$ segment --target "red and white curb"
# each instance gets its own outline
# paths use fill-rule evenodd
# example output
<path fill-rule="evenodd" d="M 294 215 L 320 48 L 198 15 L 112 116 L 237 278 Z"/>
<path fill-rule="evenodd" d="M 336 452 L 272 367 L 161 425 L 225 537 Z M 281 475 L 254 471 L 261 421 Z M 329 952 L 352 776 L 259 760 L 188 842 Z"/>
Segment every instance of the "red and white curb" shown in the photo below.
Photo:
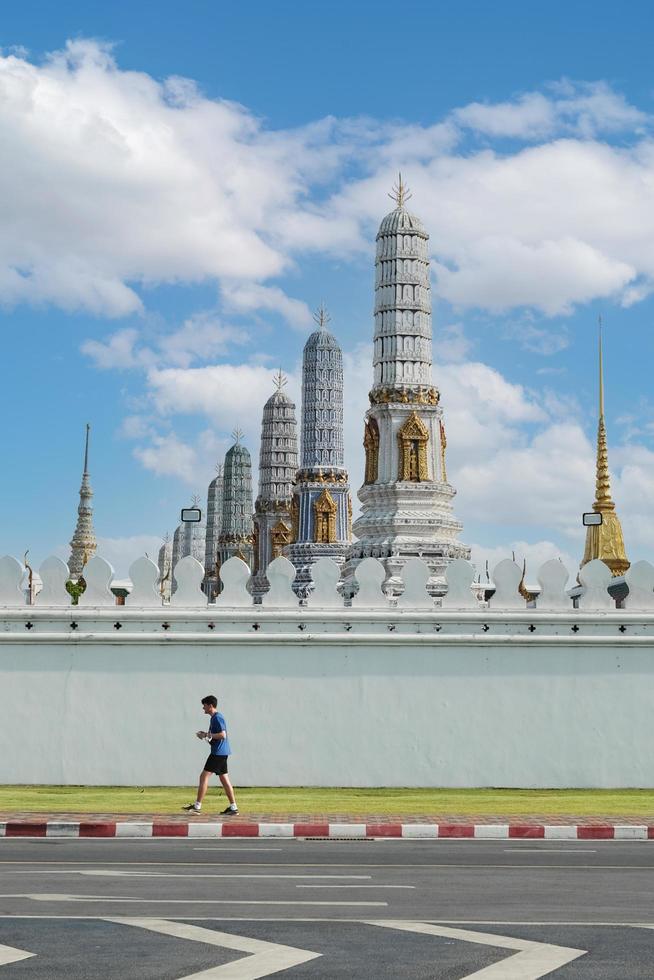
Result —
<path fill-rule="evenodd" d="M 622 825 L 618 824 L 584 825 L 506 824 L 450 824 L 306 823 L 203 822 L 129 821 L 17 821 L 0 822 L 0 837 L 119 838 L 235 838 L 341 838 L 355 839 L 370 838 L 514 840 L 520 839 L 571 840 L 654 840 L 654 825 Z"/>

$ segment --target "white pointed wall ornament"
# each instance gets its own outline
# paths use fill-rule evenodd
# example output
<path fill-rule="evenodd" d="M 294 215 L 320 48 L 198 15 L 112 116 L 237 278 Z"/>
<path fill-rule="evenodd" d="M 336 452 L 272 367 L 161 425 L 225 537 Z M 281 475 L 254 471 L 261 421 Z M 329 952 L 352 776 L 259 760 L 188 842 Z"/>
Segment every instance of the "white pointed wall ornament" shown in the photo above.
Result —
<path fill-rule="evenodd" d="M 579 574 L 579 579 L 584 591 L 579 597 L 578 608 L 585 610 L 609 610 L 615 608 L 615 603 L 608 591 L 608 587 L 611 583 L 613 577 L 610 569 L 601 559 L 594 559 L 581 567 Z"/>
<path fill-rule="evenodd" d="M 452 561 L 447 567 L 445 573 L 447 585 L 447 591 L 442 600 L 442 609 L 479 609 L 480 605 L 472 590 L 472 584 L 474 580 L 475 572 L 474 566 L 462 557 Z"/>
<path fill-rule="evenodd" d="M 66 588 L 66 583 L 69 579 L 69 567 L 61 558 L 54 556 L 50 556 L 39 566 L 39 573 L 42 583 L 41 589 L 34 599 L 34 604 L 40 606 L 71 606 L 71 597 Z"/>
<path fill-rule="evenodd" d="M 269 591 L 262 597 L 262 605 L 268 609 L 298 608 L 298 598 L 294 592 L 292 586 L 296 576 L 296 570 L 293 564 L 283 556 L 278 556 L 268 566 L 266 573 L 270 586 Z"/>
<path fill-rule="evenodd" d="M 540 586 L 540 591 L 538 595 L 536 608 L 540 611 L 566 609 L 570 609 L 572 605 L 570 597 L 566 593 L 566 586 L 569 579 L 569 571 L 558 558 L 553 558 L 543 564 L 539 569 L 537 576 L 537 580 Z"/>
<path fill-rule="evenodd" d="M 225 608 L 239 608 L 252 606 L 252 598 L 247 588 L 250 577 L 250 570 L 247 564 L 240 558 L 234 556 L 222 564 L 219 572 L 222 585 L 222 590 L 215 600 L 216 605 Z"/>
<path fill-rule="evenodd" d="M 434 609 L 434 601 L 432 597 L 427 591 L 427 584 L 431 574 L 429 567 L 425 562 L 418 558 L 410 558 L 402 568 L 402 577 L 404 584 L 404 592 L 398 597 L 397 604 L 399 608 L 408 609 Z"/>
<path fill-rule="evenodd" d="M 78 606 L 91 607 L 116 605 L 116 598 L 111 591 L 110 586 L 114 576 L 114 570 L 110 563 L 98 555 L 93 555 L 83 568 L 82 575 L 86 584 L 86 590 L 79 595 Z"/>
<path fill-rule="evenodd" d="M 382 589 L 386 574 L 385 568 L 378 559 L 369 557 L 362 560 L 355 569 L 355 578 L 359 586 L 358 592 L 352 599 L 352 606 L 357 609 L 382 608 L 388 608 L 389 602 Z"/>
<path fill-rule="evenodd" d="M 505 559 L 496 565 L 492 574 L 492 580 L 495 586 L 495 591 L 490 600 L 490 608 L 494 610 L 501 609 L 525 609 L 527 603 L 519 591 L 519 587 L 522 580 L 523 573 L 520 567 L 510 559 Z"/>
<path fill-rule="evenodd" d="M 628 585 L 629 593 L 624 602 L 624 608 L 633 611 L 652 611 L 654 607 L 654 566 L 646 561 L 640 561 L 630 566 L 625 575 L 625 579 Z"/>
<path fill-rule="evenodd" d="M 337 589 L 340 578 L 340 568 L 334 560 L 328 557 L 322 557 L 312 564 L 310 569 L 313 587 L 307 599 L 307 606 L 312 609 L 343 608 L 343 600 Z"/>
<path fill-rule="evenodd" d="M 125 601 L 126 605 L 132 607 L 160 607 L 162 603 L 162 597 L 159 590 L 159 567 L 145 555 L 135 560 L 130 567 L 129 574 L 132 584 L 132 589 Z"/>
<path fill-rule="evenodd" d="M 204 569 L 203 564 L 191 555 L 187 555 L 178 562 L 173 571 L 176 587 L 175 591 L 171 597 L 171 605 L 192 608 L 207 607 L 207 597 L 202 591 L 201 587 L 204 576 Z"/>
<path fill-rule="evenodd" d="M 15 606 L 22 606 L 26 604 L 26 597 L 20 586 L 26 569 L 14 556 L 7 555 L 0 558 L 0 606 L 10 607 Z"/>

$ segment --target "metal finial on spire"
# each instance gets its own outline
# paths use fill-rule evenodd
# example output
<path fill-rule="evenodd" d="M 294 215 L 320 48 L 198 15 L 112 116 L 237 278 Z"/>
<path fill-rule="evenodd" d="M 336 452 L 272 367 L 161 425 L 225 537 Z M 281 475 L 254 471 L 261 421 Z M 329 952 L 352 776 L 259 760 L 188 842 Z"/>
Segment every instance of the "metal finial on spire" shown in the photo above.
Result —
<path fill-rule="evenodd" d="M 313 318 L 320 328 L 324 327 L 331 321 L 331 317 L 328 312 L 323 301 L 322 300 L 320 306 L 313 314 Z"/>
<path fill-rule="evenodd" d="M 192 497 L 192 507 L 195 508 L 199 507 L 200 502 L 202 497 L 198 494 L 194 494 Z"/>
<path fill-rule="evenodd" d="M 85 454 L 84 459 L 84 474 L 88 474 L 88 461 L 89 441 L 90 425 L 88 422 L 86 425 Z"/>
<path fill-rule="evenodd" d="M 387 195 L 396 202 L 398 208 L 403 208 L 405 204 L 412 196 L 412 195 L 407 186 L 403 181 L 401 173 L 399 171 L 397 184 L 393 186 L 393 190 Z"/>
<path fill-rule="evenodd" d="M 280 366 L 278 373 L 275 375 L 274 382 L 278 391 L 281 391 L 283 387 L 287 385 L 287 380 L 282 371 Z"/>
<path fill-rule="evenodd" d="M 599 349 L 599 415 L 602 419 L 604 416 L 604 396 L 603 373 L 603 358 L 602 335 L 602 318 L 600 314 L 598 319 L 599 327 L 598 335 Z"/>
<path fill-rule="evenodd" d="M 218 461 L 215 465 L 215 470 L 218 477 L 222 477 L 223 475 L 223 464 L 219 462 Z"/>
<path fill-rule="evenodd" d="M 237 426 L 232 433 L 232 437 L 236 444 L 240 444 L 240 442 L 244 435 L 244 432 Z"/>

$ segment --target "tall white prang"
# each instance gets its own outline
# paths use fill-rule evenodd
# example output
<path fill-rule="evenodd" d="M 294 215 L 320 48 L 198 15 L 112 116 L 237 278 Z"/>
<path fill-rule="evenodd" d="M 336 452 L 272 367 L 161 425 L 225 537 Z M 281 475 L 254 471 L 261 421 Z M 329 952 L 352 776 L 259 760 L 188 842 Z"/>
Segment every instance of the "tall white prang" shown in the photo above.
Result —
<path fill-rule="evenodd" d="M 266 402 L 263 408 L 259 468 L 259 486 L 254 515 L 254 561 L 252 585 L 252 593 L 258 600 L 270 587 L 265 573 L 269 563 L 282 554 L 291 541 L 292 530 L 291 503 L 294 481 L 298 466 L 297 425 L 294 401 L 282 390 L 287 382 L 280 369 L 275 381 L 276 390 Z"/>
<path fill-rule="evenodd" d="M 343 371 L 342 352 L 335 338 L 326 328 L 330 318 L 322 305 L 314 317 L 318 327 L 308 338 L 303 351 L 302 406 L 300 468 L 297 472 L 291 501 L 292 543 L 284 552 L 298 569 L 294 587 L 302 598 L 307 595 L 311 585 L 311 566 L 319 557 L 330 557 L 342 565 L 351 539 L 351 502 L 347 471 L 344 465 L 343 424 Z"/>
<path fill-rule="evenodd" d="M 358 494 L 362 507 L 353 529 L 357 539 L 350 549 L 344 575 L 350 577 L 360 560 L 371 555 L 381 559 L 387 571 L 386 589 L 393 595 L 401 588 L 400 570 L 410 557 L 424 558 L 433 573 L 428 586 L 432 595 L 445 592 L 444 571 L 450 560 L 470 557 L 470 549 L 457 540 L 463 525 L 453 516 L 452 503 L 455 492 L 446 475 L 446 438 L 439 392 L 432 382 L 432 353 L 431 306 L 427 233 L 420 220 L 404 207 L 410 195 L 400 176 L 391 196 L 398 206 L 383 219 L 376 238 L 374 332 L 374 379 L 364 424 L 365 480 Z"/>

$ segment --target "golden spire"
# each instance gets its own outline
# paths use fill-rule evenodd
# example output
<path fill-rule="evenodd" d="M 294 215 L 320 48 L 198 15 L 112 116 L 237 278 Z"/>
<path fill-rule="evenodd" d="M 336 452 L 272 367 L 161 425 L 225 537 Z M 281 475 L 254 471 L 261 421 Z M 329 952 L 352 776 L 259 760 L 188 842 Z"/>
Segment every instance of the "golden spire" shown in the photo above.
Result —
<path fill-rule="evenodd" d="M 387 195 L 396 202 L 398 208 L 403 208 L 405 204 L 412 196 L 406 184 L 403 183 L 401 172 L 399 172 L 397 185 L 394 185 L 392 192 Z"/>
<path fill-rule="evenodd" d="M 599 412 L 597 436 L 596 465 L 596 487 L 593 511 L 602 515 L 602 524 L 588 526 L 582 566 L 591 560 L 598 558 L 605 562 L 615 576 L 624 574 L 630 565 L 626 555 L 621 525 L 611 496 L 606 429 L 604 414 L 604 388 L 603 365 L 602 322 L 600 316 L 598 336 L 599 392 Z"/>

